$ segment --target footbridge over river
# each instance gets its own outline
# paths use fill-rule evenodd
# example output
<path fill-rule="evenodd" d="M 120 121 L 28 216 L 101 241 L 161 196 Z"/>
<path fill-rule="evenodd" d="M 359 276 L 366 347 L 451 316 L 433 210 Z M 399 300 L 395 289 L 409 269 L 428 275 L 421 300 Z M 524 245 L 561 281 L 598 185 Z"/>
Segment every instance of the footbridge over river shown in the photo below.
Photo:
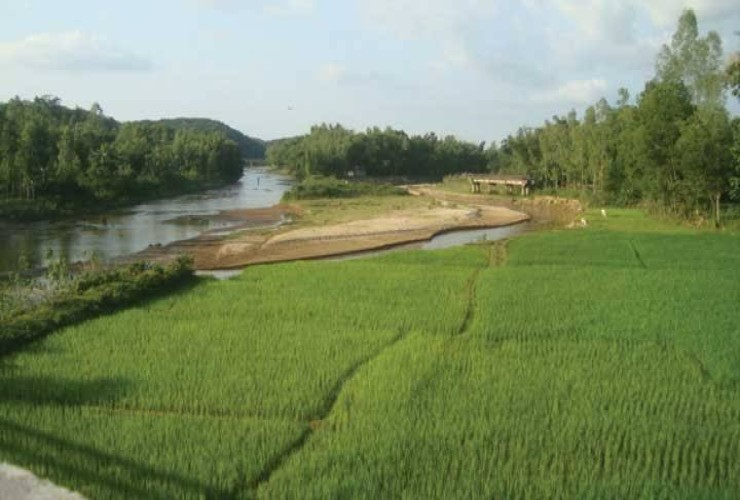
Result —
<path fill-rule="evenodd" d="M 487 185 L 489 194 L 496 186 L 504 186 L 507 193 L 511 193 L 514 188 L 521 188 L 521 195 L 528 195 L 531 187 L 535 182 L 525 176 L 515 175 L 473 175 L 469 177 L 471 185 L 471 191 L 474 193 L 481 193 L 481 186 Z"/>

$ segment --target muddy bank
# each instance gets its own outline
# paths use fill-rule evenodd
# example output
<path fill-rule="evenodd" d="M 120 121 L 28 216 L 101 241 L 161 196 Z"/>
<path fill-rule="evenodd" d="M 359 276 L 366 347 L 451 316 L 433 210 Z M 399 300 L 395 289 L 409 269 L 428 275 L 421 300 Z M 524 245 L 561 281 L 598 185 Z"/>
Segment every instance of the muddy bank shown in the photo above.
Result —
<path fill-rule="evenodd" d="M 374 217 L 327 225 L 294 228 L 289 225 L 284 225 L 265 231 L 264 226 L 300 216 L 300 207 L 289 205 L 279 205 L 266 209 L 229 212 L 228 217 L 243 217 L 243 224 L 236 229 L 263 228 L 255 231 L 248 230 L 229 235 L 208 233 L 192 239 L 177 242 L 161 247 L 153 247 L 128 257 L 131 261 L 143 259 L 162 262 L 182 253 L 192 256 L 197 270 L 229 269 L 243 267 L 254 264 L 329 257 L 386 248 L 415 242 L 426 241 L 438 234 L 458 230 L 488 228 L 515 224 L 531 219 L 528 215 L 505 207 L 483 206 L 460 206 L 442 201 L 431 206 L 389 211 Z M 255 224 L 258 219 L 262 224 Z"/>
<path fill-rule="evenodd" d="M 520 198 L 488 195 L 484 193 L 478 194 L 470 194 L 456 193 L 439 189 L 433 185 L 425 184 L 407 186 L 408 193 L 415 196 L 425 196 L 453 203 L 462 203 L 477 206 L 503 206 L 519 212 L 526 213 L 535 221 L 563 225 L 567 224 L 580 217 L 585 208 L 579 200 L 549 196 L 536 196 L 524 198 Z"/>

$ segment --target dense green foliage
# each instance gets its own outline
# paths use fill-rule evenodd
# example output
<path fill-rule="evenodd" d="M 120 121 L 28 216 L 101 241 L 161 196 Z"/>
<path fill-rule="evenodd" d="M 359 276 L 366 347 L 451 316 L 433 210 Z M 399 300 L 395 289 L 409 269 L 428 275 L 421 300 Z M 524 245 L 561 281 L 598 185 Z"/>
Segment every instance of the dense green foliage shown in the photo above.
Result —
<path fill-rule="evenodd" d="M 720 200 L 739 194 L 731 189 L 740 179 L 740 118 L 730 119 L 724 104 L 723 84 L 726 80 L 722 66 L 721 40 L 714 31 L 700 38 L 694 12 L 684 11 L 670 45 L 664 46 L 658 57 L 656 77 L 648 83 L 632 105 L 626 89 L 621 89 L 619 101 L 613 107 L 604 98 L 586 110 L 580 121 L 573 110 L 565 117 L 556 116 L 539 128 L 522 128 L 491 151 L 492 169 L 496 171 L 526 173 L 541 185 L 576 190 L 602 203 L 623 204 L 646 203 L 662 211 L 686 218 L 713 215 L 716 224 L 720 222 Z"/>
<path fill-rule="evenodd" d="M 13 215 L 28 205 L 33 213 L 42 205 L 52 209 L 67 205 L 89 206 L 91 201 L 121 204 L 130 201 L 181 192 L 236 181 L 242 174 L 242 160 L 237 145 L 219 132 L 202 132 L 152 123 L 118 123 L 105 115 L 97 104 L 89 111 L 66 108 L 56 98 L 42 97 L 30 102 L 16 99 L 0 104 L 0 214 Z"/>
<path fill-rule="evenodd" d="M 108 313 L 150 297 L 174 290 L 191 281 L 192 267 L 189 258 L 180 258 L 165 267 L 140 263 L 108 270 L 89 272 L 76 276 L 52 277 L 54 265 L 50 266 L 51 273 L 44 281 L 52 280 L 54 287 L 41 296 L 32 282 L 20 284 L 14 283 L 0 283 L 0 356 L 16 350 L 54 330 L 104 313 Z"/>
<path fill-rule="evenodd" d="M 163 125 L 176 130 L 187 130 L 205 133 L 219 133 L 236 143 L 243 157 L 250 159 L 260 159 L 265 157 L 266 143 L 262 140 L 248 136 L 237 130 L 219 121 L 205 118 L 175 118 L 171 119 L 163 119 L 152 122 L 146 121 L 141 121 L 136 123 L 150 124 L 150 123 Z"/>
<path fill-rule="evenodd" d="M 313 199 L 336 198 L 348 198 L 364 196 L 403 195 L 407 191 L 391 185 L 368 182 L 351 182 L 330 177 L 316 176 L 308 176 L 293 185 L 283 196 L 283 200 L 298 200 Z"/>
<path fill-rule="evenodd" d="M 400 130 L 372 128 L 360 134 L 337 125 L 320 125 L 311 128 L 310 134 L 271 143 L 267 149 L 267 159 L 270 164 L 289 168 L 298 178 L 314 174 L 339 177 L 346 177 L 349 173 L 362 172 L 370 176 L 427 178 L 440 179 L 445 175 L 464 172 L 480 172 L 485 170 L 487 162 L 483 144 L 474 144 L 461 141 L 450 135 L 442 139 L 431 133 L 421 136 L 410 136 Z"/>
<path fill-rule="evenodd" d="M 608 219 L 593 216 L 587 229 L 528 234 L 509 243 L 432 252 L 399 252 L 368 260 L 300 263 L 255 267 L 226 282 L 205 281 L 187 292 L 67 329 L 0 364 L 0 459 L 21 464 L 94 498 L 250 497 L 283 498 L 448 498 L 465 497 L 732 498 L 740 488 L 740 325 L 736 309 L 740 294 L 740 239 L 734 234 L 701 233 L 646 219 L 637 212 L 611 210 Z"/>
<path fill-rule="evenodd" d="M 555 116 L 540 127 L 523 127 L 497 144 L 479 145 L 462 142 L 450 137 L 440 140 L 434 134 L 410 137 L 403 131 L 371 129 L 364 133 L 355 133 L 338 125 L 313 127 L 308 135 L 273 143 L 268 146 L 267 158 L 271 164 L 289 167 L 299 176 L 317 173 L 342 177 L 358 169 L 372 176 L 402 176 L 438 178 L 448 174 L 488 171 L 496 173 L 525 175 L 535 182 L 535 187 L 590 199 L 597 203 L 629 206 L 642 204 L 657 212 L 700 222 L 712 219 L 719 226 L 722 203 L 740 199 L 740 118 L 731 118 L 727 112 L 723 85 L 737 93 L 740 64 L 737 60 L 727 68 L 722 67 L 722 42 L 715 32 L 699 37 L 698 22 L 692 10 L 686 10 L 680 18 L 678 28 L 670 44 L 663 47 L 657 58 L 656 75 L 633 102 L 627 89 L 620 89 L 618 102 L 611 104 L 604 98 L 586 109 L 580 119 L 574 110 L 563 116 Z"/>

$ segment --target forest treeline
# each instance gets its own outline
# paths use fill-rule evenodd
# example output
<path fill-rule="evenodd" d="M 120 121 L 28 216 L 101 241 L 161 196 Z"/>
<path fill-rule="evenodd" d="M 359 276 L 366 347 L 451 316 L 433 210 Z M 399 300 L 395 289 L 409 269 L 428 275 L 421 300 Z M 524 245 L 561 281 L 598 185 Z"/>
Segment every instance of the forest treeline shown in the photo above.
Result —
<path fill-rule="evenodd" d="M 440 140 L 433 134 L 410 136 L 402 131 L 376 128 L 357 134 L 338 125 L 316 125 L 308 135 L 273 143 L 268 146 L 267 159 L 271 164 L 288 167 L 300 176 L 315 174 L 342 176 L 361 167 L 370 176 L 404 176 L 439 178 L 448 174 L 484 171 L 528 175 L 539 187 L 577 194 L 602 203 L 625 205 L 643 204 L 660 211 L 683 217 L 712 216 L 719 222 L 721 202 L 740 198 L 740 119 L 730 117 L 726 107 L 726 90 L 740 99 L 740 60 L 736 56 L 728 66 L 724 64 L 721 38 L 714 31 L 700 37 L 696 16 L 692 10 L 685 10 L 670 44 L 664 46 L 657 58 L 655 76 L 633 100 L 626 89 L 620 89 L 618 101 L 613 105 L 602 99 L 578 117 L 575 111 L 547 120 L 541 127 L 523 127 L 497 144 L 471 144 L 449 137 Z"/>
<path fill-rule="evenodd" d="M 632 103 L 627 89 L 620 89 L 618 102 L 612 106 L 604 99 L 587 108 L 580 121 L 573 110 L 565 116 L 555 116 L 540 127 L 519 129 L 517 133 L 506 138 L 492 157 L 491 165 L 494 170 L 526 173 L 544 185 L 575 189 L 601 202 L 624 205 L 643 203 L 670 214 L 686 217 L 710 213 L 719 224 L 721 201 L 740 198 L 740 118 L 731 119 L 726 107 L 726 88 L 738 93 L 734 64 L 724 67 L 721 38 L 714 31 L 700 37 L 696 16 L 692 10 L 683 12 L 670 44 L 663 47 L 657 58 L 655 76 Z"/>
<path fill-rule="evenodd" d="M 16 98 L 0 105 L 0 213 L 10 217 L 41 207 L 43 214 L 82 207 L 92 201 L 116 204 L 190 191 L 235 181 L 242 175 L 243 163 L 239 146 L 220 132 L 206 132 L 154 122 L 136 122 L 120 123 L 105 115 L 99 105 L 93 105 L 90 110 L 74 109 L 63 106 L 58 98 L 45 96 L 29 101 Z"/>
<path fill-rule="evenodd" d="M 168 118 L 154 121 L 143 120 L 137 123 L 152 124 L 160 124 L 178 130 L 190 130 L 200 132 L 214 132 L 221 133 L 237 144 L 243 157 L 249 159 L 263 159 L 265 156 L 266 142 L 260 139 L 248 136 L 222 122 L 216 120 L 205 118 Z"/>
<path fill-rule="evenodd" d="M 364 132 L 358 133 L 339 125 L 320 124 L 312 127 L 309 134 L 270 143 L 267 148 L 266 158 L 269 164 L 287 168 L 300 179 L 312 175 L 319 175 L 343 177 L 348 173 L 362 169 L 368 176 L 403 176 L 437 178 L 464 171 L 473 172 L 486 171 L 488 162 L 484 144 L 475 144 L 458 140 L 453 136 L 440 138 L 432 132 L 422 136 L 409 136 L 402 130 L 371 128 Z"/>

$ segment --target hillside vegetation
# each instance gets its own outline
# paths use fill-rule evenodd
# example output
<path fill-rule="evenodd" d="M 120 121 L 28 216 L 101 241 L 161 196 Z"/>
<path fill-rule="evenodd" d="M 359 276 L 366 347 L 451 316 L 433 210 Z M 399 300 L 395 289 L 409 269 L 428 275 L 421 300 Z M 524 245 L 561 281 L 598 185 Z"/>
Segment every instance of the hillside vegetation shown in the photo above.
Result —
<path fill-rule="evenodd" d="M 491 497 L 496 498 L 732 498 L 740 489 L 740 321 L 740 236 L 698 232 L 650 220 L 637 211 L 625 210 L 592 218 L 588 229 L 538 232 L 511 241 L 435 252 L 411 251 L 346 262 L 304 262 L 248 268 L 237 278 L 223 282 L 205 280 L 194 288 L 143 306 L 65 329 L 0 362 L 0 458 L 22 465 L 93 498 L 328 498 L 332 497 L 413 498 Z"/>
<path fill-rule="evenodd" d="M 218 133 L 222 134 L 238 145 L 241 154 L 245 158 L 256 159 L 265 158 L 265 153 L 266 143 L 262 140 L 248 136 L 237 130 L 219 121 L 206 118 L 173 118 L 157 120 L 152 123 L 160 124 L 176 130 L 188 130 L 207 133 Z M 136 122 L 139 123 L 150 123 L 149 121 Z"/>
<path fill-rule="evenodd" d="M 0 103 L 0 218 L 29 218 L 61 215 L 200 190 L 233 182 L 243 175 L 243 162 L 241 148 L 226 135 L 228 131 L 209 122 L 188 123 L 118 122 L 104 114 L 98 104 L 87 110 L 64 107 L 58 98 L 43 96 L 27 102 L 16 98 L 6 103 Z"/>

